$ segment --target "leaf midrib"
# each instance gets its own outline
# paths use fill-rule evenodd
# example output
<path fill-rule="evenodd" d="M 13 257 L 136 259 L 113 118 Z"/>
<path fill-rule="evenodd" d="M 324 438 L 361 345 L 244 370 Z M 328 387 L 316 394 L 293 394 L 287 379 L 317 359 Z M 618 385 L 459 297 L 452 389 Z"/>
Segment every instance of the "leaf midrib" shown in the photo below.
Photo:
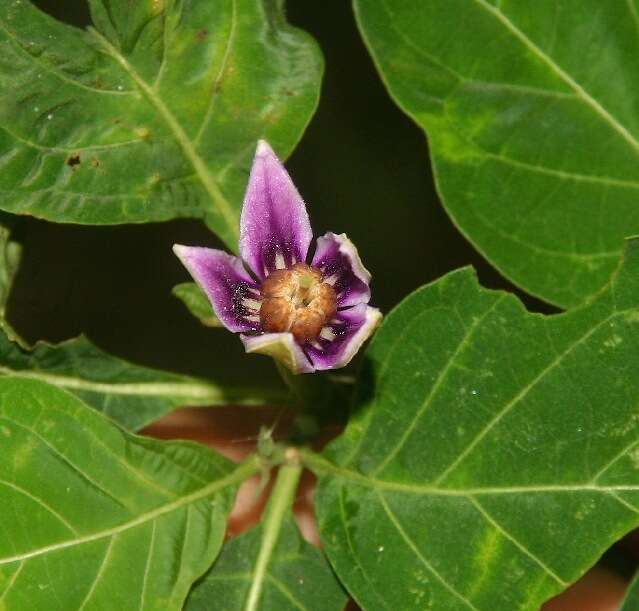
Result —
<path fill-rule="evenodd" d="M 422 553 L 419 548 L 405 530 L 389 506 L 382 494 L 378 491 L 378 499 L 384 511 L 398 533 L 414 554 L 427 569 L 432 574 L 433 574 L 444 587 L 457 598 L 461 600 L 464 604 L 474 611 L 480 611 L 472 602 L 452 585 L 433 565 Z"/>
<path fill-rule="evenodd" d="M 425 485 L 374 478 L 355 470 L 342 467 L 317 454 L 304 450 L 302 452 L 303 460 L 307 467 L 319 475 L 330 475 L 373 490 L 388 490 L 426 496 L 458 497 L 465 498 L 473 496 L 478 496 L 564 492 L 599 492 L 610 494 L 617 492 L 634 492 L 639 491 L 639 484 L 633 485 L 614 485 L 602 486 L 592 482 L 564 484 L 466 488 L 443 488 L 429 484 Z"/>
<path fill-rule="evenodd" d="M 571 88 L 580 99 L 589 106 L 632 147 L 635 153 L 639 155 L 639 142 L 621 122 L 611 113 L 594 97 L 565 71 L 557 62 L 543 51 L 501 11 L 484 0 L 471 0 L 477 5 L 497 19 L 500 23 L 532 53 L 546 65 L 557 76 L 567 85 Z"/>
<path fill-rule="evenodd" d="M 115 383 L 101 382 L 40 371 L 16 370 L 9 367 L 0 365 L 0 375 L 39 380 L 67 390 L 98 394 L 134 397 L 152 397 L 173 401 L 192 401 L 202 404 L 209 402 L 214 405 L 222 400 L 254 405 L 275 402 L 286 406 L 290 401 L 290 395 L 284 390 L 240 386 L 234 387 L 225 387 L 195 379 L 184 382 L 131 382 Z"/>
<path fill-rule="evenodd" d="M 482 440 L 510 411 L 516 405 L 521 401 L 551 372 L 568 356 L 579 346 L 600 329 L 603 325 L 635 308 L 631 308 L 627 310 L 616 310 L 589 328 L 587 332 L 574 340 L 561 354 L 557 354 L 554 359 L 545 366 L 532 380 L 495 412 L 491 418 L 474 437 L 445 468 L 435 479 L 435 485 L 439 484 L 455 470 L 472 452 Z M 408 436 L 403 434 L 397 447 L 392 450 L 394 456 L 403 448 Z M 369 419 L 366 428 L 360 434 L 360 443 L 371 424 Z M 440 372 L 440 376 L 445 374 L 451 364 L 450 359 L 444 369 Z M 424 404 L 417 413 L 417 420 L 421 417 Z M 408 428 L 414 427 L 416 423 L 414 420 Z M 352 451 L 349 455 L 349 462 L 354 455 Z M 484 315 L 494 309 L 494 304 Z M 430 402 L 430 394 L 425 401 Z M 389 461 L 383 461 L 384 467 Z M 454 353 L 451 360 L 455 357 Z"/>
<path fill-rule="evenodd" d="M 0 366 L 0 375 L 40 380 L 63 388 L 102 394 L 155 397 L 171 399 L 209 400 L 214 401 L 227 398 L 231 395 L 243 396 L 249 392 L 247 388 L 227 389 L 195 380 L 191 383 L 167 382 L 110 383 L 97 382 L 39 371 L 28 371 L 14 370 L 8 367 Z"/>
<path fill-rule="evenodd" d="M 93 28 L 89 28 L 90 33 L 96 38 L 107 54 L 117 62 L 133 80 L 154 108 L 165 123 L 194 169 L 205 190 L 217 207 L 226 225 L 229 232 L 235 239 L 239 239 L 239 231 L 238 220 L 230 203 L 223 194 L 216 180 L 204 161 L 197 151 L 195 146 L 179 122 L 154 88 L 144 80 L 128 61 L 106 38 Z"/>
<path fill-rule="evenodd" d="M 440 388 L 447 378 L 449 373 L 456 363 L 457 359 L 471 343 L 475 332 L 489 315 L 503 302 L 507 295 L 505 293 L 493 301 L 472 323 L 466 330 L 460 341 L 450 356 L 447 363 L 440 371 L 430 390 L 413 416 L 401 436 L 383 460 L 373 469 L 372 476 L 383 470 L 397 455 L 403 448 L 407 440 L 413 433 L 422 417 L 438 394 Z M 410 326 L 412 330 L 415 326 L 414 321 Z"/>
<path fill-rule="evenodd" d="M 576 97 L 580 99 L 587 105 L 629 144 L 636 154 L 639 154 L 639 142 L 622 123 L 582 86 L 574 79 L 551 57 L 543 51 L 498 8 L 492 6 L 485 0 L 471 0 L 476 4 L 495 18 L 523 45 L 549 68 L 559 79 L 573 91 Z M 390 25 L 404 42 L 419 53 L 423 53 L 441 69 L 446 71 L 461 82 L 473 82 L 473 79 L 468 79 L 435 58 L 425 53 L 423 49 L 415 44 L 402 32 L 394 26 L 394 16 L 386 1 L 382 0 L 384 10 L 389 18 Z M 412 116 L 416 113 L 407 111 L 403 105 L 396 100 L 400 107 Z M 378 70 L 383 76 L 383 72 L 378 64 Z M 358 10 L 355 10 L 359 20 Z"/>
<path fill-rule="evenodd" d="M 507 415 L 514 406 L 518 404 L 551 372 L 563 362 L 575 349 L 586 341 L 603 326 L 626 312 L 622 310 L 614 312 L 601 320 L 569 345 L 562 353 L 558 355 L 547 365 L 527 384 L 521 390 L 496 412 L 493 416 L 471 441 L 440 474 L 436 479 L 434 483 L 442 483 L 466 458 L 470 456 L 475 448 L 498 423 Z"/>
<path fill-rule="evenodd" d="M 134 91 L 100 89 L 86 85 L 79 81 L 73 79 L 68 76 L 62 71 L 48 63 L 42 61 L 30 53 L 21 45 L 19 40 L 12 31 L 4 25 L 4 21 L 0 20 L 0 30 L 5 33 L 9 40 L 14 43 L 14 48 L 19 49 L 22 53 L 28 57 L 30 61 L 39 66 L 45 71 L 54 76 L 60 80 L 78 88 L 86 90 L 94 94 L 110 95 L 125 96 L 132 95 Z"/>
<path fill-rule="evenodd" d="M 0 565 L 26 560 L 49 553 L 76 546 L 113 536 L 131 529 L 204 499 L 218 491 L 244 481 L 261 470 L 258 456 L 252 456 L 233 471 L 224 477 L 201 488 L 172 502 L 162 505 L 140 515 L 133 519 L 111 528 L 100 531 L 84 536 L 60 542 L 9 557 L 0 558 Z"/>

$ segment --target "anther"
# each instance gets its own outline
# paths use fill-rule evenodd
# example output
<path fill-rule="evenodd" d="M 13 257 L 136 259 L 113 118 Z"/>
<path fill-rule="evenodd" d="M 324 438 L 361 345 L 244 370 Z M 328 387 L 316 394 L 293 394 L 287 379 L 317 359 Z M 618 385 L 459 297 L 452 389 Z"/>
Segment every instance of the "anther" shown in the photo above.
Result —
<path fill-rule="evenodd" d="M 332 286 L 323 281 L 321 271 L 301 263 L 296 263 L 291 269 L 276 269 L 264 281 L 261 288 L 262 304 L 260 308 L 260 320 L 266 332 L 281 332 L 290 331 L 299 343 L 310 342 L 318 338 L 327 321 L 331 319 L 336 311 L 336 293 Z"/>

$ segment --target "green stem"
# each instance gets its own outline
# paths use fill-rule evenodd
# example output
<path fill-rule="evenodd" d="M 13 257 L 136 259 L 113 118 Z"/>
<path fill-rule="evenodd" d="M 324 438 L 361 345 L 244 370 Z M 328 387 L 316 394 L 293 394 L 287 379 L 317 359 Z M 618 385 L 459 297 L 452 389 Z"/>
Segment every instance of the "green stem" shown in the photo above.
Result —
<path fill-rule="evenodd" d="M 303 468 L 301 465 L 290 463 L 281 465 L 263 520 L 263 534 L 259 553 L 253 571 L 253 579 L 244 611 L 257 611 L 266 576 L 267 568 L 278 540 L 282 524 L 293 502 Z"/>
<path fill-rule="evenodd" d="M 298 454 L 303 465 L 306 467 L 318 476 L 327 473 L 334 473 L 339 470 L 339 468 L 319 454 L 307 448 L 298 448 Z"/>

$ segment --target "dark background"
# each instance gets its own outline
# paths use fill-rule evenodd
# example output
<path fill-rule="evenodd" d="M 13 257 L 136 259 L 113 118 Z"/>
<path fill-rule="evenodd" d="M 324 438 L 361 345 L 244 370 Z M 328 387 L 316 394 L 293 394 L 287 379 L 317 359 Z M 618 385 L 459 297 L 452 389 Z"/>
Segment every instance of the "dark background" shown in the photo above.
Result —
<path fill-rule="evenodd" d="M 349 2 L 342 0 L 323 2 L 288 2 L 289 21 L 314 35 L 326 58 L 326 72 L 319 109 L 287 166 L 308 205 L 316 236 L 328 230 L 347 233 L 358 247 L 363 260 L 373 275 L 373 304 L 387 312 L 412 290 L 462 265 L 473 264 L 483 285 L 518 291 L 502 278 L 470 247 L 443 211 L 434 188 L 425 136 L 392 102 L 377 75 L 356 28 Z M 24 257 L 9 304 L 9 318 L 27 339 L 58 341 L 83 332 L 104 349 L 140 363 L 201 375 L 213 375 L 231 379 L 272 375 L 272 365 L 266 358 L 245 357 L 239 340 L 222 330 L 203 328 L 170 293 L 172 286 L 190 278 L 170 250 L 173 242 L 222 246 L 201 223 L 187 220 L 134 226 L 100 227 L 61 225 L 26 219 L 19 233 L 24 244 Z M 82 27 L 90 22 L 86 2 L 61 3 L 57 0 L 40 0 L 35 3 L 55 17 Z M 529 308 L 550 312 L 548 306 L 523 296 Z"/>

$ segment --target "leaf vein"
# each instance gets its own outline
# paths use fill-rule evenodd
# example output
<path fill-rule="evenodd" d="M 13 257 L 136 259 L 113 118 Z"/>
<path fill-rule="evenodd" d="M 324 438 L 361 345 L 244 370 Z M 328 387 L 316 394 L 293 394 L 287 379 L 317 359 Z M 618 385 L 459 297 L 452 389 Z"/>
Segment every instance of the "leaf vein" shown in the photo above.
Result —
<path fill-rule="evenodd" d="M 137 72 L 125 57 L 121 55 L 115 47 L 95 30 L 91 29 L 92 34 L 102 45 L 106 53 L 116 60 L 135 82 L 167 126 L 187 159 L 191 163 L 208 195 L 215 204 L 231 235 L 237 238 L 239 234 L 238 219 L 230 203 L 223 194 L 217 182 L 204 161 L 198 153 L 193 143 L 177 119 L 159 95 Z"/>
<path fill-rule="evenodd" d="M 309 611 L 307 607 L 302 604 L 284 584 L 270 573 L 267 573 L 267 577 L 280 592 L 288 599 L 291 604 L 302 611 Z"/>
<path fill-rule="evenodd" d="M 218 73 L 213 81 L 211 96 L 211 100 L 208 106 L 207 111 L 203 119 L 194 141 L 195 146 L 198 146 L 204 132 L 207 128 L 213 115 L 213 110 L 216 102 L 220 95 L 219 88 L 228 66 L 228 61 L 234 44 L 237 26 L 237 0 L 231 0 L 231 23 L 226 45 Z"/>
<path fill-rule="evenodd" d="M 144 611 L 146 604 L 146 593 L 148 585 L 148 580 L 153 557 L 153 554 L 155 546 L 157 523 L 157 519 L 152 520 L 152 526 L 146 564 L 143 576 L 141 593 L 140 604 L 140 611 Z"/>
<path fill-rule="evenodd" d="M 495 518 L 491 516 L 483 506 L 479 503 L 475 497 L 469 496 L 469 500 L 488 523 L 510 541 L 522 552 L 537 564 L 552 578 L 561 586 L 565 588 L 571 584 L 561 578 L 539 558 L 534 554 L 514 536 L 509 533 L 499 524 Z"/>
<path fill-rule="evenodd" d="M 110 539 L 105 551 L 103 559 L 99 567 L 95 577 L 85 597 L 77 611 L 83 611 L 89 601 L 92 597 L 99 582 L 104 574 L 114 543 L 116 536 L 110 537 Z"/>
<path fill-rule="evenodd" d="M 544 63 L 589 106 L 613 129 L 631 146 L 635 153 L 639 154 L 639 142 L 604 106 L 576 81 L 552 58 L 548 55 L 538 46 L 502 12 L 484 0 L 473 0 L 477 5 L 497 19 L 513 36 Z"/>
<path fill-rule="evenodd" d="M 3 603 L 7 595 L 14 585 L 18 578 L 25 564 L 24 560 L 20 562 L 18 567 L 11 577 L 5 589 L 0 597 L 0 603 Z"/>
<path fill-rule="evenodd" d="M 440 583 L 451 593 L 457 598 L 463 602 L 466 606 L 475 611 L 480 611 L 471 602 L 445 579 L 423 555 L 417 546 L 404 529 L 395 515 L 392 511 L 381 492 L 377 491 L 380 502 L 389 519 L 399 534 L 415 555 L 431 574 L 433 574 Z"/>
<path fill-rule="evenodd" d="M 45 501 L 31 493 L 15 483 L 4 480 L 0 480 L 0 485 L 3 485 L 17 492 L 30 499 L 44 509 L 53 516 L 69 530 L 73 534 L 77 536 L 79 535 L 78 531 L 73 527 L 74 526 L 58 512 L 45 502 Z"/>
<path fill-rule="evenodd" d="M 635 190 L 639 190 L 639 182 L 611 177 L 585 174 L 551 168 L 537 164 L 533 164 L 514 159 L 503 155 L 490 152 L 480 147 L 476 142 L 472 142 L 477 148 L 481 156 L 490 159 L 528 171 L 552 176 L 564 180 L 568 180 L 576 182 L 586 182 L 603 185 L 609 187 L 623 188 Z"/>
<path fill-rule="evenodd" d="M 96 481 L 73 462 L 64 454 L 33 429 L 21 423 L 6 416 L 7 414 L 0 416 L 0 420 L 4 419 L 14 425 L 23 429 L 40 441 L 51 453 L 52 455 L 57 457 L 83 480 L 89 484 L 97 491 L 113 501 L 119 506 L 127 509 L 118 498 Z"/>
<path fill-rule="evenodd" d="M 339 516 L 342 523 L 343 529 L 348 547 L 350 551 L 351 559 L 355 561 L 356 566 L 360 571 L 362 576 L 369 585 L 370 586 L 370 590 L 375 596 L 377 601 L 382 604 L 384 609 L 390 609 L 383 598 L 380 597 L 375 586 L 361 562 L 360 557 L 356 552 L 352 539 L 346 516 L 344 504 L 344 487 L 340 486 L 339 495 Z"/>
<path fill-rule="evenodd" d="M 67 76 L 64 72 L 57 69 L 51 65 L 40 60 L 23 48 L 15 34 L 8 29 L 1 20 L 0 22 L 0 29 L 6 34 L 8 38 L 13 44 L 14 48 L 20 49 L 21 52 L 29 58 L 29 60 L 57 78 L 75 87 L 89 91 L 93 93 L 108 95 L 132 95 L 133 91 L 121 90 L 108 90 L 91 87 L 86 85 Z"/>
<path fill-rule="evenodd" d="M 606 471 L 610 468 L 619 460 L 627 455 L 633 448 L 639 444 L 639 442 L 637 439 L 633 439 L 631 443 L 623 447 L 621 451 L 615 455 L 602 467 L 599 470 L 592 478 L 590 482 L 592 484 L 596 484 L 600 478 L 604 475 Z"/>
<path fill-rule="evenodd" d="M 62 541 L 8 557 L 0 558 L 0 565 L 28 559 L 113 536 L 144 524 L 159 517 L 173 512 L 204 499 L 221 490 L 230 486 L 238 484 L 247 479 L 260 470 L 258 458 L 252 457 L 247 461 L 241 464 L 233 471 L 226 476 L 173 501 L 159 506 L 141 514 L 132 519 L 110 528 L 77 538 Z"/>
<path fill-rule="evenodd" d="M 592 327 L 583 335 L 569 346 L 562 354 L 556 356 L 556 358 L 540 371 L 540 373 L 529 383 L 525 386 L 509 401 L 504 406 L 487 424 L 475 437 L 461 453 L 449 464 L 435 481 L 436 485 L 442 482 L 474 449 L 481 441 L 503 417 L 509 413 L 511 409 L 527 396 L 529 392 L 551 372 L 568 356 L 579 346 L 595 333 L 602 326 L 618 316 L 620 312 L 616 312 L 608 316 Z"/>
<path fill-rule="evenodd" d="M 483 314 L 477 317 L 467 329 L 450 358 L 444 367 L 439 373 L 429 392 L 415 414 L 397 443 L 382 462 L 377 467 L 370 472 L 372 476 L 380 472 L 401 450 L 408 438 L 413 432 L 419 421 L 430 405 L 453 366 L 457 357 L 464 351 L 471 341 L 474 333 L 481 324 L 495 309 L 506 297 L 506 292 L 493 301 Z"/>

